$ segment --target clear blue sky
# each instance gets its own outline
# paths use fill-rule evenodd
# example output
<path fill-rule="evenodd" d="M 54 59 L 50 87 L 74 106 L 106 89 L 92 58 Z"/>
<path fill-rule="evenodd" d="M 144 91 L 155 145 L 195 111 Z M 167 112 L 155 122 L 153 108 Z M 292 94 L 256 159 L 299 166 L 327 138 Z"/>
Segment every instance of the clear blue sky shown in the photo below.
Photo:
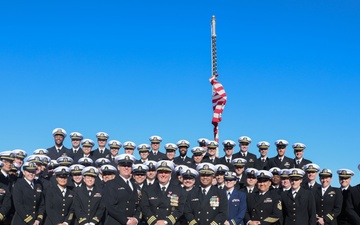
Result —
<path fill-rule="evenodd" d="M 212 126 L 211 87 L 208 80 L 211 74 L 210 41 L 210 17 L 215 14 L 217 21 L 217 37 L 219 81 L 224 85 L 229 98 L 219 127 L 220 140 L 229 139 L 236 141 L 239 136 L 246 135 L 254 139 L 249 151 L 257 153 L 256 142 L 264 140 L 272 144 L 268 156 L 275 156 L 274 142 L 278 139 L 287 139 L 290 143 L 301 142 L 306 144 L 305 156 L 324 168 L 330 168 L 334 173 L 343 166 L 356 172 L 352 184 L 360 183 L 358 148 L 360 122 L 359 118 L 360 48 L 360 2 L 355 0 L 345 1 L 261 1 L 120 1 L 4 1 L 0 3 L 0 78 L 1 110 L 0 151 L 21 148 L 29 153 L 38 148 L 46 148 L 53 145 L 51 131 L 57 127 L 62 127 L 68 132 L 77 131 L 94 140 L 96 132 L 105 131 L 113 138 L 123 142 L 131 140 L 137 144 L 146 143 L 151 135 L 161 135 L 165 143 L 187 138 L 194 147 L 199 137 L 212 138 Z M 338 187 L 338 180 L 336 175 L 331 184 Z M 291 147 L 286 154 L 293 158 Z M 65 145 L 70 147 L 70 141 L 67 137 Z"/>

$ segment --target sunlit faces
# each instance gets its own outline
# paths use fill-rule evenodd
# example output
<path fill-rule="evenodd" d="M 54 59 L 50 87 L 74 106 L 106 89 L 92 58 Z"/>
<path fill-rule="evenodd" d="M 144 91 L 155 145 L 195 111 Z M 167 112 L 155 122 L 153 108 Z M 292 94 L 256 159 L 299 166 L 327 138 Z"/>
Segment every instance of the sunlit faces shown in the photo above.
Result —
<path fill-rule="evenodd" d="M 192 188 L 194 186 L 195 182 L 195 178 L 183 178 L 183 184 L 185 188 Z"/>
<path fill-rule="evenodd" d="M 91 176 L 87 176 L 89 175 L 83 177 L 85 178 L 83 179 L 86 186 L 88 187 L 92 187 L 95 183 L 95 177 Z"/>
<path fill-rule="evenodd" d="M 225 183 L 225 187 L 226 185 L 227 189 L 231 189 L 235 186 L 236 182 L 236 180 L 226 180 Z"/>
<path fill-rule="evenodd" d="M 285 154 L 286 150 L 286 146 L 284 145 L 278 145 L 277 148 L 277 152 L 279 157 L 283 157 Z"/>
<path fill-rule="evenodd" d="M 341 186 L 341 188 L 345 188 L 349 186 L 351 181 L 351 177 L 339 177 L 339 182 Z"/>
<path fill-rule="evenodd" d="M 301 159 L 303 156 L 303 152 L 304 154 L 303 150 L 294 150 L 294 154 L 296 158 L 297 159 Z"/>
<path fill-rule="evenodd" d="M 180 156 L 184 156 L 182 157 L 186 156 L 188 148 L 184 147 L 179 147 L 179 150 Z"/>
<path fill-rule="evenodd" d="M 118 155 L 119 149 L 117 148 L 110 148 L 110 153 L 112 157 L 116 157 Z"/>
<path fill-rule="evenodd" d="M 208 148 L 208 153 L 209 157 L 212 157 L 216 155 L 216 148 Z"/>
<path fill-rule="evenodd" d="M 233 153 L 234 148 L 232 147 L 225 147 L 224 150 L 225 154 L 227 157 L 231 157 Z"/>
<path fill-rule="evenodd" d="M 315 181 L 317 176 L 318 176 L 318 173 L 313 171 L 307 171 L 306 173 L 309 180 L 310 181 Z"/>
<path fill-rule="evenodd" d="M 156 178 L 157 172 L 152 170 L 151 171 L 147 171 L 146 173 L 147 179 L 152 180 L 154 180 Z"/>
<path fill-rule="evenodd" d="M 87 146 L 83 146 L 82 148 L 84 156 L 85 155 L 89 155 L 92 149 L 92 147 Z"/>
<path fill-rule="evenodd" d="M 158 171 L 157 172 L 157 176 L 158 180 L 161 185 L 165 185 L 168 184 L 169 181 L 171 177 L 171 172 L 166 170 L 160 170 Z"/>
<path fill-rule="evenodd" d="M 320 176 L 320 182 L 322 187 L 325 188 L 329 186 L 331 182 L 332 178 L 331 176 Z"/>
<path fill-rule="evenodd" d="M 194 162 L 197 163 L 195 164 L 201 163 L 201 162 L 203 158 L 203 156 L 201 155 L 193 155 Z"/>
<path fill-rule="evenodd" d="M 104 182 L 107 182 L 114 179 L 115 178 L 115 174 L 103 174 L 103 178 Z"/>
<path fill-rule="evenodd" d="M 36 175 L 35 176 L 35 172 L 30 172 L 26 170 L 24 170 L 23 173 L 24 177 L 29 181 L 32 182 L 34 179 Z"/>
<path fill-rule="evenodd" d="M 73 174 L 72 177 L 74 182 L 77 184 L 81 183 L 83 179 L 83 176 L 80 174 Z"/>
<path fill-rule="evenodd" d="M 125 178 L 127 179 L 130 178 L 132 171 L 132 165 L 118 165 L 117 167 L 120 175 Z"/>
<path fill-rule="evenodd" d="M 146 175 L 144 174 L 133 174 L 133 179 L 135 180 L 136 184 L 140 185 L 143 184 L 143 183 L 146 179 Z"/>
<path fill-rule="evenodd" d="M 281 185 L 284 189 L 288 189 L 291 185 L 290 180 L 288 177 L 285 177 L 281 178 Z"/>
<path fill-rule="evenodd" d="M 97 141 L 99 148 L 105 148 L 107 140 L 105 139 L 97 139 Z"/>
<path fill-rule="evenodd" d="M 266 158 L 268 153 L 268 149 L 259 149 L 259 152 L 262 158 Z"/>
<path fill-rule="evenodd" d="M 125 153 L 128 154 L 133 155 L 134 151 L 134 149 L 130 148 L 125 148 Z"/>
<path fill-rule="evenodd" d="M 158 151 L 160 146 L 160 143 L 156 142 L 152 142 L 151 145 L 152 150 L 154 151 Z"/>
<path fill-rule="evenodd" d="M 24 161 L 23 159 L 19 158 L 15 158 L 14 161 L 14 163 L 18 164 L 20 167 L 23 165 Z"/>
<path fill-rule="evenodd" d="M 11 160 L 6 159 L 2 159 L 3 164 L 4 164 L 2 168 L 3 171 L 8 172 L 10 171 L 13 165 L 13 161 Z"/>
<path fill-rule="evenodd" d="M 166 154 L 168 160 L 173 160 L 175 156 L 176 152 L 174 151 L 168 151 L 167 149 Z"/>
<path fill-rule="evenodd" d="M 257 186 L 260 192 L 262 193 L 268 191 L 271 185 L 271 181 L 269 180 L 259 179 L 257 183 Z"/>
<path fill-rule="evenodd" d="M 75 149 L 79 148 L 81 142 L 80 139 L 72 139 L 71 142 L 73 148 Z"/>
<path fill-rule="evenodd" d="M 62 186 L 60 187 L 65 188 L 67 184 L 68 180 L 68 176 L 56 176 L 56 180 L 59 186 Z"/>
<path fill-rule="evenodd" d="M 54 137 L 55 144 L 60 147 L 63 143 L 64 138 L 65 137 L 59 134 L 56 134 Z"/>
<path fill-rule="evenodd" d="M 247 152 L 249 147 L 249 143 L 241 143 L 239 144 L 241 152 Z"/>
<path fill-rule="evenodd" d="M 201 174 L 200 177 L 200 182 L 202 187 L 205 188 L 210 186 L 211 184 L 212 186 L 213 176 L 214 175 L 205 174 Z"/>
<path fill-rule="evenodd" d="M 235 166 L 235 172 L 237 175 L 238 176 L 242 174 L 243 174 L 243 173 L 245 169 L 245 167 L 243 166 Z"/>
<path fill-rule="evenodd" d="M 215 177 L 216 177 L 217 184 L 220 185 L 224 183 L 224 177 L 225 177 L 223 173 L 216 173 Z"/>
<path fill-rule="evenodd" d="M 140 151 L 139 153 L 142 160 L 146 160 L 148 157 L 149 156 L 149 152 L 147 151 Z"/>
<path fill-rule="evenodd" d="M 272 183 L 272 184 L 276 186 L 280 184 L 281 180 L 280 176 L 276 174 L 275 173 L 271 179 Z"/>
<path fill-rule="evenodd" d="M 254 187 L 256 184 L 257 183 L 257 179 L 254 177 L 250 176 L 249 175 L 246 179 L 247 186 L 252 187 Z"/>
<path fill-rule="evenodd" d="M 292 188 L 294 190 L 296 190 L 300 187 L 302 180 L 301 178 L 290 178 L 291 189 Z"/>

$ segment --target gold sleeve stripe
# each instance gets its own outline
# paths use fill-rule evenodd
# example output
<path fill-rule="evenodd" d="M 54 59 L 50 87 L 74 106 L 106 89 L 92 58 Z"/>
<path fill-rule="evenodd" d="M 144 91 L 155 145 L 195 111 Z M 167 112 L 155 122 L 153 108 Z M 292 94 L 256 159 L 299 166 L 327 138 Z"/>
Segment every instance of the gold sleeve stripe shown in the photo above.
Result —
<path fill-rule="evenodd" d="M 100 222 L 98 218 L 99 217 L 95 217 L 91 219 L 93 219 L 93 220 L 99 223 Z"/>
<path fill-rule="evenodd" d="M 212 225 L 219 225 L 214 221 L 213 221 L 209 224 Z"/>
<path fill-rule="evenodd" d="M 236 225 L 236 223 L 234 219 L 232 219 L 231 222 L 233 225 Z"/>
<path fill-rule="evenodd" d="M 189 225 L 192 225 L 197 224 L 196 220 L 194 219 L 191 221 L 190 221 Z"/>
<path fill-rule="evenodd" d="M 41 221 L 43 219 L 43 215 L 38 215 L 37 218 L 39 218 Z"/>
<path fill-rule="evenodd" d="M 25 218 L 24 221 L 24 222 L 28 223 L 34 218 L 31 216 L 29 216 Z"/>
<path fill-rule="evenodd" d="M 331 220 L 333 220 L 334 219 L 332 215 L 328 214 L 326 216 Z"/>
<path fill-rule="evenodd" d="M 86 221 L 86 218 L 79 218 L 79 222 L 78 220 L 79 224 L 83 222 L 84 221 Z"/>
<path fill-rule="evenodd" d="M 278 218 L 268 217 L 264 219 L 264 222 L 274 223 L 278 221 L 280 219 Z"/>
<path fill-rule="evenodd" d="M 151 224 L 157 219 L 153 216 L 152 216 L 148 219 L 147 223 L 148 221 L 148 224 Z"/>
<path fill-rule="evenodd" d="M 171 215 L 167 217 L 171 222 L 173 224 L 177 223 L 176 222 L 176 220 L 173 215 Z"/>
<path fill-rule="evenodd" d="M 0 213 L 0 220 L 3 220 L 4 216 Z"/>

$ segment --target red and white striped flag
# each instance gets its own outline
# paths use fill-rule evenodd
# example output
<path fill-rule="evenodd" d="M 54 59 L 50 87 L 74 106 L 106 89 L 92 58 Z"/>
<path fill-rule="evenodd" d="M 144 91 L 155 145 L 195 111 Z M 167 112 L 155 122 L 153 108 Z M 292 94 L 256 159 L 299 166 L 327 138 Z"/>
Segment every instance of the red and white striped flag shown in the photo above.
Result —
<path fill-rule="evenodd" d="M 217 81 L 217 75 L 218 74 L 214 75 L 209 79 L 211 84 L 213 88 L 212 98 L 213 112 L 212 123 L 214 126 L 214 138 L 218 143 L 218 124 L 222 119 L 222 113 L 224 109 L 227 99 L 227 95 L 224 88 L 221 83 Z"/>

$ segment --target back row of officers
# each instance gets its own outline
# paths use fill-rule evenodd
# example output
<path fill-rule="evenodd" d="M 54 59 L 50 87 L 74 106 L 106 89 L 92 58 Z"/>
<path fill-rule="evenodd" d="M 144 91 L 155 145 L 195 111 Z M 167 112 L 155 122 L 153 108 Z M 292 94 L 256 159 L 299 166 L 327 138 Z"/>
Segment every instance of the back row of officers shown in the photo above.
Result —
<path fill-rule="evenodd" d="M 360 186 L 350 187 L 350 181 L 354 173 L 346 168 L 337 170 L 341 188 L 331 187 L 332 172 L 328 169 L 322 169 L 310 161 L 300 168 L 295 166 L 306 160 L 302 158 L 305 145 L 298 143 L 293 145 L 296 156 L 301 147 L 301 161 L 296 157 L 292 164 L 288 161 L 280 166 L 270 166 L 272 160 L 267 158 L 269 166 L 255 169 L 255 160 L 246 159 L 251 153 L 244 151 L 232 155 L 235 143 L 229 140 L 223 142 L 225 152 L 231 148 L 230 159 L 226 153 L 223 164 L 212 159 L 213 144 L 217 146 L 215 141 L 199 140 L 200 146 L 192 149 L 193 157 L 187 159 L 186 152 L 190 145 L 183 139 L 176 144 L 165 144 L 166 154 L 158 158 L 161 137 L 156 136 L 150 137 L 151 145 L 144 144 L 137 147 L 142 158 L 137 161 L 131 152 L 118 155 L 121 144 L 117 140 L 109 141 L 110 153 L 96 159 L 92 150 L 94 142 L 88 139 L 82 139 L 81 134 L 75 132 L 79 143 L 77 151 L 81 150 L 83 154 L 76 162 L 74 148 L 61 153 L 57 158 L 50 157 L 52 152 L 60 153 L 63 148 L 62 143 L 66 135 L 62 128 L 56 128 L 53 133 L 56 145 L 52 148 L 36 150 L 33 155 L 27 157 L 26 151 L 19 150 L 0 152 L 0 216 L 1 224 L 60 225 L 83 224 L 87 225 L 144 224 L 156 225 L 167 224 L 202 224 L 206 225 L 225 224 L 297 224 L 301 225 L 312 224 L 360 224 Z M 277 142 L 278 154 L 277 158 L 282 163 L 287 143 L 284 139 Z M 174 156 L 178 147 L 180 151 L 180 160 L 176 161 Z M 239 142 L 242 151 L 244 143 L 251 144 L 251 138 L 245 137 L 248 142 Z M 260 154 L 265 148 L 260 146 L 270 145 L 258 143 Z M 150 160 L 150 147 L 156 159 Z M 105 145 L 108 137 L 105 132 L 96 137 L 106 136 Z M 315 182 L 318 175 L 320 183 Z M 141 155 L 147 152 L 147 158 Z M 99 154 L 102 149 L 99 143 Z M 133 142 L 133 152 L 136 146 Z M 116 155 L 111 152 L 116 151 Z"/>

